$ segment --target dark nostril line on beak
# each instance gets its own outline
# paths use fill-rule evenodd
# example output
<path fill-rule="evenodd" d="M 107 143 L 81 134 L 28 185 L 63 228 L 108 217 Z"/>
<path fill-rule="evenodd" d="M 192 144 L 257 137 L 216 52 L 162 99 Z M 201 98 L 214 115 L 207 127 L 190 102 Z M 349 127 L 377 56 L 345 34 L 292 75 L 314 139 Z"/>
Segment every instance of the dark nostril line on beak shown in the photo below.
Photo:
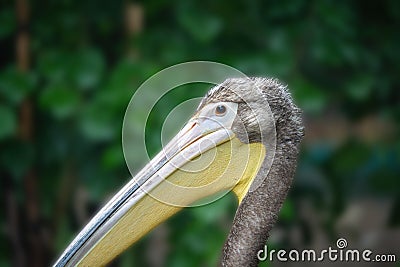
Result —
<path fill-rule="evenodd" d="M 196 126 L 198 125 L 197 119 L 195 122 L 193 122 L 189 130 L 191 130 Z"/>

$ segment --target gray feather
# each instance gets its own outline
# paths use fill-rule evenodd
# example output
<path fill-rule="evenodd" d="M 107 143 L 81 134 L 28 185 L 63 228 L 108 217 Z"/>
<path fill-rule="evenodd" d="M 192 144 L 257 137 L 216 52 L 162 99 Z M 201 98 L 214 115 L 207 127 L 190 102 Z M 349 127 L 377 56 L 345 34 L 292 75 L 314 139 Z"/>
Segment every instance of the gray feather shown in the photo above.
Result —
<path fill-rule="evenodd" d="M 239 139 L 245 142 L 262 142 L 268 147 L 274 146 L 275 153 L 270 165 L 266 164 L 269 158 L 267 156 L 257 176 L 261 177 L 261 184 L 254 190 L 248 192 L 238 209 L 230 232 L 223 249 L 221 260 L 221 266 L 258 266 L 257 252 L 264 246 L 271 229 L 277 220 L 280 209 L 291 185 L 295 170 L 300 143 L 304 135 L 304 128 L 302 122 L 300 109 L 296 107 L 286 86 L 282 85 L 277 79 L 258 78 L 241 79 L 228 79 L 221 84 L 211 89 L 201 102 L 199 109 L 208 103 L 222 101 L 230 101 L 239 103 L 238 114 L 242 123 L 238 122 L 234 130 Z M 262 115 L 271 113 L 270 117 Z M 267 138 L 261 138 L 263 134 Z M 272 136 L 276 131 L 276 136 Z"/>

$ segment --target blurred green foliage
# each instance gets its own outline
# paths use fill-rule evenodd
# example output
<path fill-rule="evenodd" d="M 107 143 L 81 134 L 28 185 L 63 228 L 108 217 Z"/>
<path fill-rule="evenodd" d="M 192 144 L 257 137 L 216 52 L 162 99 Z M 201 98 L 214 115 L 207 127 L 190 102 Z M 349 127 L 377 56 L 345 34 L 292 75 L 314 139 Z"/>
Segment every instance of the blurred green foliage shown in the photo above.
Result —
<path fill-rule="evenodd" d="M 31 230 L 28 216 L 30 197 L 23 179 L 30 170 L 35 169 L 39 215 L 35 231 L 44 231 L 47 237 L 36 244 L 45 255 L 44 264 L 50 264 L 107 197 L 121 186 L 129 176 L 122 153 L 121 142 L 122 119 L 129 100 L 140 84 L 159 70 L 177 63 L 194 60 L 210 60 L 228 64 L 251 76 L 271 76 L 280 78 L 288 84 L 298 104 L 304 111 L 307 118 L 320 118 L 332 110 L 344 116 L 350 125 L 365 117 L 373 115 L 392 122 L 393 131 L 398 134 L 400 117 L 400 63 L 399 37 L 400 1 L 307 1 L 303 0 L 279 1 L 147 1 L 143 3 L 144 26 L 140 33 L 128 33 L 124 13 L 129 5 L 126 1 L 46 1 L 31 1 L 29 25 L 31 66 L 26 73 L 19 71 L 15 58 L 15 38 L 19 30 L 13 2 L 7 1 L 0 4 L 0 42 L 4 45 L 0 57 L 0 141 L 1 195 L 15 197 L 20 221 L 17 230 L 22 238 Z M 332 226 L 351 198 L 358 195 L 392 197 L 397 204 L 392 212 L 392 225 L 399 225 L 400 196 L 400 143 L 397 138 L 379 139 L 372 142 L 351 135 L 343 141 L 311 139 L 304 146 L 294 187 L 282 210 L 279 224 L 285 228 L 300 222 L 297 206 L 299 199 L 312 199 L 318 209 L 328 213 L 326 231 L 332 233 Z M 165 266 L 215 266 L 237 204 L 230 195 L 206 207 L 187 209 L 167 222 L 168 252 L 165 259 Z M 207 88 L 203 87 L 191 95 L 176 93 L 166 97 L 158 104 L 160 112 L 152 112 L 147 127 L 146 141 L 151 155 L 161 148 L 159 131 L 166 114 L 179 102 L 202 95 Z M 10 234 L 8 197 L 0 199 L 2 206 L 1 220 L 0 266 L 10 266 L 16 254 Z M 114 262 L 115 266 L 144 266 L 149 264 L 147 253 L 155 234 L 151 234 Z M 32 103 L 33 121 L 33 136 L 29 141 L 18 138 L 21 105 L 28 99 Z M 22 252 L 29 256 L 29 241 L 22 240 Z"/>

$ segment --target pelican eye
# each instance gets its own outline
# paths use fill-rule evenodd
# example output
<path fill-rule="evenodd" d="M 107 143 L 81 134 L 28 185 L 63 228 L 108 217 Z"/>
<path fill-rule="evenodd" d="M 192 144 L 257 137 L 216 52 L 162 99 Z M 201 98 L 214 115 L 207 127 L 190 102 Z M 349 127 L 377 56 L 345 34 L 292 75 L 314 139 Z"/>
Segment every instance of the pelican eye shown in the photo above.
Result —
<path fill-rule="evenodd" d="M 218 105 L 215 109 L 215 114 L 218 116 L 222 116 L 226 114 L 227 109 L 225 105 Z"/>

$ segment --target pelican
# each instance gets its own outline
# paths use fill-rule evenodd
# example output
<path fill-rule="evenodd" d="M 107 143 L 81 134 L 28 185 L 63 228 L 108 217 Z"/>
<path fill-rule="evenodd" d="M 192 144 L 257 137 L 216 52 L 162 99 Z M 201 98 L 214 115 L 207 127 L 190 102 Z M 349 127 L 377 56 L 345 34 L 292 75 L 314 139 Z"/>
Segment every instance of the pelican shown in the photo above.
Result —
<path fill-rule="evenodd" d="M 103 266 L 107 264 L 151 230 L 186 206 L 201 200 L 232 190 L 238 199 L 238 206 L 230 232 L 224 245 L 220 259 L 220 266 L 258 266 L 257 252 L 263 248 L 290 187 L 295 172 L 300 143 L 303 136 L 303 128 L 300 109 L 296 107 L 287 88 L 276 79 L 268 78 L 231 78 L 211 88 L 201 101 L 194 115 L 172 140 L 99 211 L 70 244 L 53 266 Z"/>

